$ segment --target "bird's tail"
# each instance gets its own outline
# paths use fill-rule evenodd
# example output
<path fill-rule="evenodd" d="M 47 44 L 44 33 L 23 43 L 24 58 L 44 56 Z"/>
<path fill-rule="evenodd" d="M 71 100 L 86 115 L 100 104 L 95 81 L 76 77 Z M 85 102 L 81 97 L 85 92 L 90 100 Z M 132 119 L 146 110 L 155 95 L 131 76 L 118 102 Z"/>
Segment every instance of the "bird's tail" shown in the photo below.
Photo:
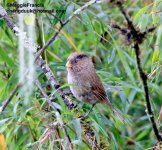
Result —
<path fill-rule="evenodd" d="M 111 102 L 108 100 L 107 103 L 108 105 L 111 109 L 114 115 L 118 117 L 117 118 L 123 123 L 126 123 L 127 122 L 124 118 L 123 114 L 113 106 Z"/>
<path fill-rule="evenodd" d="M 115 116 L 117 116 L 119 120 L 123 123 L 126 123 L 126 121 L 121 113 L 115 108 L 112 109 L 112 110 Z"/>

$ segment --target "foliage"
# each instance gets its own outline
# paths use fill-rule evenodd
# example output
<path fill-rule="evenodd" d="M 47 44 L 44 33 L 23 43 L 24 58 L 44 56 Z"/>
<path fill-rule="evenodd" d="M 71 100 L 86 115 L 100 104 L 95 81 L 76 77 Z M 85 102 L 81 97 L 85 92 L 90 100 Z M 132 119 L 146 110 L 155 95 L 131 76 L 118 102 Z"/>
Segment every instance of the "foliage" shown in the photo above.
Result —
<path fill-rule="evenodd" d="M 93 128 L 97 142 L 104 149 L 121 149 L 128 150 L 145 149 L 152 147 L 156 144 L 156 139 L 147 115 L 145 106 L 144 93 L 140 80 L 137 68 L 134 51 L 131 44 L 126 41 L 119 31 L 111 27 L 112 23 L 116 22 L 122 26 L 126 26 L 126 22 L 117 7 L 110 3 L 105 2 L 98 4 L 94 4 L 83 11 L 70 21 L 60 33 L 57 39 L 49 46 L 44 54 L 44 58 L 65 90 L 69 90 L 66 80 L 66 70 L 65 65 L 67 57 L 74 51 L 83 51 L 91 56 L 94 62 L 99 76 L 104 84 L 107 94 L 111 101 L 130 121 L 129 123 L 124 125 L 115 118 L 113 119 L 110 109 L 98 103 L 83 124 L 79 119 L 74 119 L 82 113 L 86 113 L 90 109 L 90 105 L 79 102 L 72 97 L 73 101 L 78 107 L 78 113 L 68 110 L 56 90 L 51 87 L 44 75 L 37 65 L 36 75 L 49 96 L 57 105 L 61 114 L 60 120 L 64 122 L 71 141 L 74 145 L 74 149 L 92 149 L 84 134 L 84 126 L 89 125 Z M 39 90 L 34 85 L 33 90 L 28 100 L 28 103 L 24 103 L 24 88 L 20 89 L 6 109 L 0 115 L 0 133 L 4 133 L 8 149 L 16 150 L 23 149 L 60 149 L 61 145 L 66 149 L 67 145 L 65 138 L 56 118 L 55 114 L 45 101 Z M 160 109 L 162 93 L 162 75 L 161 71 L 162 65 L 162 48 L 161 39 L 162 39 L 161 10 L 162 0 L 156 0 L 153 2 L 150 0 L 138 1 L 129 0 L 124 3 L 125 8 L 131 17 L 134 23 L 143 31 L 152 26 L 157 26 L 155 32 L 148 34 L 146 40 L 141 46 L 141 55 L 142 65 L 149 78 L 149 85 L 150 97 L 156 120 L 157 122 L 158 114 Z M 1 18 L 0 23 L 0 79 L 0 105 L 8 97 L 18 80 L 18 75 L 17 40 L 15 36 L 7 26 L 5 22 Z M 64 21 L 78 8 L 83 5 L 86 1 L 57 1 L 37 0 L 36 3 L 44 3 L 45 8 L 57 10 L 56 17 L 50 14 L 42 13 L 38 13 L 36 22 L 40 25 L 34 25 L 37 32 L 37 41 L 39 45 L 43 45 L 43 41 L 47 42 L 48 40 L 58 28 L 60 24 L 58 18 Z M 16 23 L 17 21 L 17 15 L 13 14 L 9 14 Z M 2 5 L 7 10 L 7 4 L 11 1 L 5 1 Z M 31 25 L 26 22 L 26 26 Z"/>

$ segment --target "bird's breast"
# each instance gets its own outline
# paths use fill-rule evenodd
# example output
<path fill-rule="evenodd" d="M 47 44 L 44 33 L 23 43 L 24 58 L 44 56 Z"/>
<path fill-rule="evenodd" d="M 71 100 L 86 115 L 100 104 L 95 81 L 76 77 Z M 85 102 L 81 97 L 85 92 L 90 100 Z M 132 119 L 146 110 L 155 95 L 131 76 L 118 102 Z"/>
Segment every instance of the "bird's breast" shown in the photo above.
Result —
<path fill-rule="evenodd" d="M 70 85 L 70 89 L 74 96 L 79 100 L 83 101 L 87 103 L 91 103 L 92 104 L 96 102 L 96 100 L 93 94 L 92 93 L 91 84 L 90 86 L 90 81 L 87 79 L 82 79 L 81 76 L 79 76 L 71 75 L 69 72 L 67 78 L 68 79 L 68 83 L 70 84 L 74 84 L 71 86 Z"/>

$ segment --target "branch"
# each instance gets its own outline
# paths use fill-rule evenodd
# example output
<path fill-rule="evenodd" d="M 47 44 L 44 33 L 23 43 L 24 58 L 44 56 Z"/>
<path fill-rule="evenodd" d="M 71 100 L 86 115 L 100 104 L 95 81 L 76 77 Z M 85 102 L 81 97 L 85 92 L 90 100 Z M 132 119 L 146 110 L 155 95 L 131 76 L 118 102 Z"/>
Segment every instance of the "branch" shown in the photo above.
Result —
<path fill-rule="evenodd" d="M 56 89 L 62 98 L 65 104 L 68 108 L 70 111 L 74 106 L 75 105 L 71 102 L 70 101 L 66 96 L 63 90 L 59 88 L 61 87 L 60 86 L 52 71 L 51 70 L 42 58 L 43 57 L 39 57 L 39 58 L 36 63 L 40 66 L 43 72 L 52 86 L 53 87 Z"/>
<path fill-rule="evenodd" d="M 0 15 L 7 23 L 8 26 L 12 31 L 15 26 L 15 24 L 10 17 L 9 15 L 8 17 L 8 15 L 4 8 L 0 5 Z"/>
<path fill-rule="evenodd" d="M 147 76 L 143 70 L 141 66 L 141 61 L 139 55 L 140 51 L 138 43 L 135 43 L 134 47 L 135 51 L 137 64 L 141 80 L 142 80 L 143 85 L 145 93 L 145 97 L 147 110 L 149 115 L 149 117 L 151 121 L 153 129 L 157 139 L 159 142 L 162 141 L 162 138 L 159 132 L 154 118 L 154 114 L 152 110 L 149 96 L 149 91 L 147 81 L 148 80 Z"/>
<path fill-rule="evenodd" d="M 145 95 L 146 106 L 149 118 L 151 122 L 154 133 L 156 137 L 159 142 L 162 141 L 162 137 L 159 132 L 154 118 L 154 114 L 152 110 L 149 95 L 149 90 L 147 82 L 148 79 L 146 74 L 145 73 L 142 68 L 140 57 L 140 51 L 139 44 L 141 44 L 145 38 L 146 34 L 155 30 L 155 27 L 148 29 L 144 32 L 137 30 L 133 23 L 129 18 L 121 2 L 117 0 L 114 0 L 115 3 L 123 15 L 127 22 L 128 26 L 130 30 L 130 35 L 131 33 L 134 44 L 134 48 L 136 57 L 137 65 L 140 77 L 142 81 L 143 86 Z M 118 27 L 119 31 L 120 30 L 122 29 Z"/>

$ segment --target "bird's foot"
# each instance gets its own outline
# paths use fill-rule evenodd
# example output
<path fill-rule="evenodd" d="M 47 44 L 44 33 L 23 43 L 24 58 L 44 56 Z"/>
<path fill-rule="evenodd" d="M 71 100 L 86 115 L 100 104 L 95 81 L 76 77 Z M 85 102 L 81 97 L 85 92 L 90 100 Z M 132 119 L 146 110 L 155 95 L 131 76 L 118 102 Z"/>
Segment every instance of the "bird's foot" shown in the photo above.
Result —
<path fill-rule="evenodd" d="M 80 118 L 78 119 L 85 120 L 88 115 L 87 113 L 78 117 Z"/>
<path fill-rule="evenodd" d="M 80 116 L 78 117 L 82 120 L 86 120 L 85 119 L 91 112 L 93 108 L 97 103 L 94 103 L 90 109 L 86 114 Z"/>

